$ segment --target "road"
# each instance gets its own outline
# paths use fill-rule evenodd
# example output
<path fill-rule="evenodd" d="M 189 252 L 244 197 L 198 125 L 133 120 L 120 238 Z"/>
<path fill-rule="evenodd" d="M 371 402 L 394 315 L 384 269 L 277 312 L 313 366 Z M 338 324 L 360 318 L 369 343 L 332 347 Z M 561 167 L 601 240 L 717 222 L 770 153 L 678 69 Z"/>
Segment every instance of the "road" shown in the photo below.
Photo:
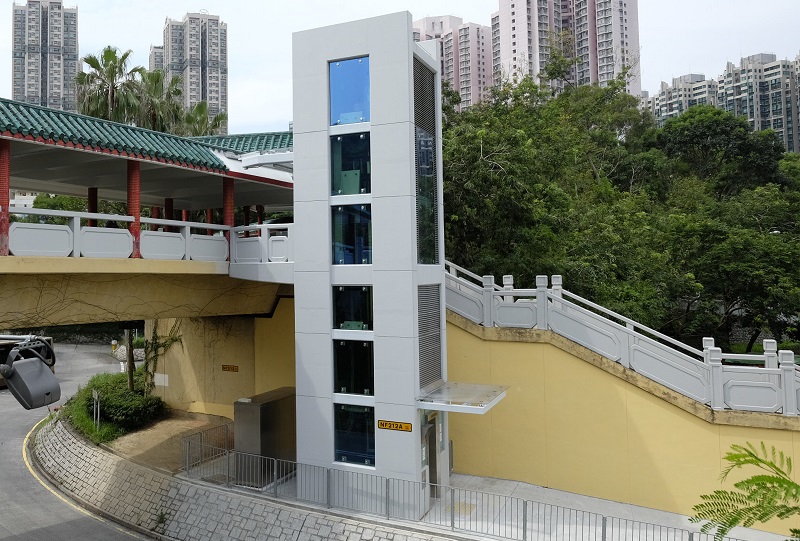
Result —
<path fill-rule="evenodd" d="M 7 389 L 0 387 L 0 540 L 30 541 L 35 540 L 60 541 L 92 541 L 149 539 L 139 534 L 125 529 L 113 522 L 101 519 L 80 508 L 50 485 L 44 486 L 30 470 L 23 457 L 22 447 L 27 434 L 48 413 L 46 408 L 25 411 L 16 401 Z M 61 383 L 62 397 L 61 404 L 95 373 L 119 371 L 119 362 L 109 355 L 109 345 L 88 346 L 56 345 L 56 375 Z"/>

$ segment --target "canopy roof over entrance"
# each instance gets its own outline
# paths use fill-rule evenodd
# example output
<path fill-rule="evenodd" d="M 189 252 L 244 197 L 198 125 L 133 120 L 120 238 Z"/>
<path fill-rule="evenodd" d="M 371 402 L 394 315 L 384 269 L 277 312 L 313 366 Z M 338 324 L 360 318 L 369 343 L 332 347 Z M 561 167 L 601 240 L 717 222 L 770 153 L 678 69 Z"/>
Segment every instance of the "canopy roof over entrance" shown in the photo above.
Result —
<path fill-rule="evenodd" d="M 478 414 L 486 413 L 506 396 L 507 386 L 450 382 L 445 382 L 440 386 L 417 399 L 417 404 L 420 409 L 451 412 Z"/>
<path fill-rule="evenodd" d="M 233 149 L 224 149 L 197 139 L 185 138 L 76 114 L 0 99 L 0 138 L 11 139 L 11 189 L 86 197 L 88 188 L 96 187 L 100 199 L 125 201 L 127 190 L 126 169 L 128 160 L 140 161 L 141 172 L 141 201 L 143 205 L 159 206 L 171 197 L 175 208 L 191 210 L 222 206 L 222 178 L 234 179 L 235 206 L 263 205 L 269 208 L 291 208 L 293 182 L 289 174 L 267 168 L 245 169 L 240 160 L 240 153 Z M 291 141 L 291 137 L 277 137 L 278 141 Z"/>

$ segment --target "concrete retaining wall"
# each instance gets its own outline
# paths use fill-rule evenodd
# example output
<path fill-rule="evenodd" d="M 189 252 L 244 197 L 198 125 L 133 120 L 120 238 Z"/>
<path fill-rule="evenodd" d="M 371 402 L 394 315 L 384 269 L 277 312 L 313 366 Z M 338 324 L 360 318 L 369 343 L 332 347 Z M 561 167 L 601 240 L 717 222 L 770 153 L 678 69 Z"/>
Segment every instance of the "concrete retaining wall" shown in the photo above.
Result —
<path fill-rule="evenodd" d="M 83 504 L 115 520 L 174 539 L 191 541 L 284 539 L 365 541 L 374 540 L 410 541 L 415 540 L 433 541 L 446 538 L 422 533 L 396 530 L 376 524 L 356 521 L 276 504 L 267 500 L 192 483 L 157 472 L 125 460 L 77 437 L 58 420 L 47 423 L 38 431 L 32 445 L 32 453 L 38 465 L 58 487 Z"/>

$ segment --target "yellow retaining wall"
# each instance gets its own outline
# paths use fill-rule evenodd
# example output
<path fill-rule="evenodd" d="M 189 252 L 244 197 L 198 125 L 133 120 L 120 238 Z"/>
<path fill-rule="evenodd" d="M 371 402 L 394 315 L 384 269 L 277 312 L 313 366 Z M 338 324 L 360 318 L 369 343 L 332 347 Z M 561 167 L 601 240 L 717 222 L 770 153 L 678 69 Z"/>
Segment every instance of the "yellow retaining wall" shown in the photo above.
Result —
<path fill-rule="evenodd" d="M 255 395 L 286 386 L 295 387 L 295 341 L 294 298 L 281 298 L 271 318 L 255 318 Z"/>
<path fill-rule="evenodd" d="M 732 488 L 734 473 L 723 487 L 718 477 L 727 463 L 721 459 L 733 444 L 764 442 L 786 452 L 797 464 L 800 457 L 800 420 L 779 415 L 744 412 L 715 412 L 550 332 L 512 329 L 486 329 L 448 312 L 448 377 L 451 381 L 508 385 L 507 397 L 485 415 L 450 414 L 450 436 L 454 443 L 454 470 L 460 473 L 517 480 L 565 491 L 689 515 L 701 495 L 721 488 Z M 790 527 L 800 527 L 800 518 L 789 521 L 773 521 L 764 528 L 786 535 Z M 756 470 L 744 471 L 746 477 Z"/>
<path fill-rule="evenodd" d="M 173 345 L 158 362 L 155 394 L 162 397 L 170 407 L 181 410 L 222 416 L 233 419 L 233 404 L 238 398 L 247 397 L 283 386 L 294 386 L 294 313 L 293 298 L 284 298 L 279 301 L 271 318 L 250 316 L 226 317 L 181 318 L 178 332 L 182 343 Z M 175 319 L 158 320 L 159 334 L 167 334 Z M 146 330 L 146 337 L 151 337 L 153 321 L 149 321 Z"/>

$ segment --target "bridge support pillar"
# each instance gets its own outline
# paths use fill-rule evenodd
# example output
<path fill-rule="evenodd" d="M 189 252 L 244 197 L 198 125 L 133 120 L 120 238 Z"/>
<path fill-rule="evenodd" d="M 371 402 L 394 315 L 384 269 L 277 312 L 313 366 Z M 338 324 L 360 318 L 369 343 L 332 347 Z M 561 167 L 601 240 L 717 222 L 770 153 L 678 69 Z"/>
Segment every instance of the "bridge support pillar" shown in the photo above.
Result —
<path fill-rule="evenodd" d="M 98 187 L 89 187 L 87 190 L 87 209 L 89 213 L 98 213 Z M 86 224 L 90 227 L 97 227 L 97 220 L 93 219 L 88 219 Z"/>
<path fill-rule="evenodd" d="M 263 224 L 264 212 L 264 206 L 262 205 L 257 205 L 256 208 L 256 216 L 258 226 Z M 257 236 L 261 236 L 261 232 L 260 228 L 257 234 L 259 235 Z"/>
<path fill-rule="evenodd" d="M 206 223 L 209 224 L 213 224 L 213 209 L 211 208 L 207 208 L 206 211 Z M 213 230 L 211 229 L 207 229 L 207 235 L 209 236 L 213 235 Z"/>
<path fill-rule="evenodd" d="M 234 184 L 232 178 L 223 178 L 223 224 L 230 227 L 234 227 Z M 230 231 L 226 231 L 225 236 L 230 246 Z"/>
<path fill-rule="evenodd" d="M 129 231 L 133 238 L 133 247 L 132 258 L 140 258 L 140 236 L 141 224 L 140 220 L 141 212 L 141 187 L 140 164 L 138 161 L 133 161 L 129 160 L 127 163 L 127 196 L 128 214 L 135 219 L 129 226 Z"/>
<path fill-rule="evenodd" d="M 165 198 L 164 203 L 164 218 L 168 220 L 174 220 L 174 202 L 173 198 Z M 168 232 L 172 230 L 172 227 L 166 226 L 164 230 Z"/>
<path fill-rule="evenodd" d="M 10 225 L 9 221 L 10 189 L 10 141 L 4 139 L 0 141 L 0 256 L 5 256 L 9 255 L 9 229 Z"/>
<path fill-rule="evenodd" d="M 244 206 L 243 208 L 242 206 L 244 221 L 244 225 L 250 225 L 250 213 L 251 207 L 249 206 Z M 245 231 L 244 235 L 245 237 L 249 237 L 250 235 L 250 231 L 248 230 L 249 231 Z"/>

